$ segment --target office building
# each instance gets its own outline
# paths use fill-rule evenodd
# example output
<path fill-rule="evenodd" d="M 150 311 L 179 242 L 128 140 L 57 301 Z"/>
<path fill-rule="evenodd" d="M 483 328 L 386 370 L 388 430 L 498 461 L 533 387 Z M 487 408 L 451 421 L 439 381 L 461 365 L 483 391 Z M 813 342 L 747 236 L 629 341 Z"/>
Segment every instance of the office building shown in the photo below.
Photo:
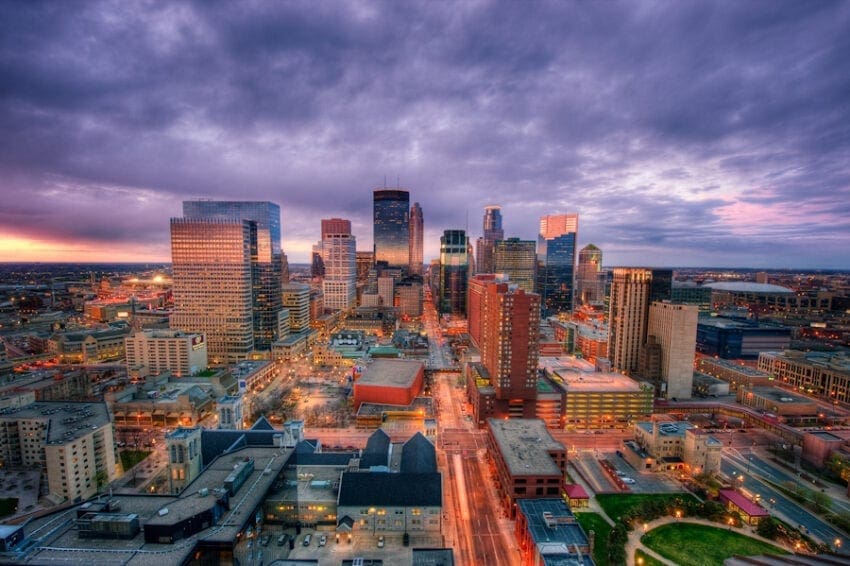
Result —
<path fill-rule="evenodd" d="M 293 282 L 282 286 L 282 301 L 283 305 L 289 312 L 289 320 L 290 328 L 293 333 L 298 333 L 308 329 L 310 325 L 310 288 L 307 284 Z"/>
<path fill-rule="evenodd" d="M 685 421 L 668 422 L 647 421 L 634 423 L 635 440 L 625 442 L 623 456 L 637 471 L 657 471 L 662 472 L 679 471 L 689 475 L 712 474 L 720 471 L 722 443 L 705 430 Z"/>
<path fill-rule="evenodd" d="M 39 469 L 42 473 L 41 495 L 50 495 L 59 500 L 71 501 L 78 498 L 85 499 L 105 488 L 118 474 L 112 424 L 106 403 L 77 403 L 64 402 L 41 402 L 22 407 L 0 411 L 0 466 L 4 469 Z"/>
<path fill-rule="evenodd" d="M 380 298 L 381 306 L 388 307 L 394 307 L 394 295 L 395 281 L 393 277 L 379 277 L 377 281 L 378 295 Z"/>
<path fill-rule="evenodd" d="M 528 293 L 534 292 L 537 259 L 534 240 L 521 240 L 517 238 L 495 240 L 493 247 L 493 262 L 494 273 L 501 274 L 507 277 L 511 283 L 516 285 Z M 491 271 L 482 271 L 487 274 Z"/>
<path fill-rule="evenodd" d="M 502 225 L 501 207 L 496 205 L 485 206 L 485 213 L 483 219 L 483 237 L 478 239 L 476 247 L 476 266 L 475 273 L 492 273 L 497 272 L 494 263 L 494 246 L 497 241 L 504 239 L 504 232 Z M 529 293 L 534 289 L 528 289 Z"/>
<path fill-rule="evenodd" d="M 423 291 L 421 277 L 410 276 L 410 277 L 401 279 L 395 286 L 395 297 L 399 310 L 400 316 L 415 317 L 421 317 L 423 310 Z"/>
<path fill-rule="evenodd" d="M 440 314 L 466 315 L 466 305 L 467 281 L 469 277 L 469 266 L 468 239 L 464 230 L 446 230 L 441 238 L 441 244 L 439 270 L 439 287 L 437 308 Z"/>
<path fill-rule="evenodd" d="M 483 304 L 483 295 L 489 283 L 497 282 L 501 283 L 505 280 L 492 274 L 477 274 L 468 280 L 468 286 L 467 307 L 468 315 L 468 331 L 473 342 L 477 346 L 480 344 L 481 336 L 482 312 Z"/>
<path fill-rule="evenodd" d="M 758 369 L 768 374 L 777 382 L 786 387 L 796 388 L 834 403 L 850 403 L 850 356 L 843 352 L 806 352 L 791 350 L 763 352 L 759 355 Z"/>
<path fill-rule="evenodd" d="M 409 192 L 405 190 L 393 189 L 376 189 L 373 193 L 373 234 L 375 262 L 384 264 L 388 267 L 407 270 L 410 263 L 410 236 L 409 217 L 410 211 Z"/>
<path fill-rule="evenodd" d="M 674 281 L 672 285 L 671 300 L 676 303 L 697 305 L 701 314 L 707 314 L 711 312 L 712 306 L 712 290 L 709 286 L 699 285 L 692 281 L 684 281 L 682 282 Z"/>
<path fill-rule="evenodd" d="M 578 214 L 563 214 L 541 216 L 537 250 L 538 263 L 536 292 L 541 296 L 541 307 L 544 317 L 572 310 L 573 300 L 578 222 Z"/>
<path fill-rule="evenodd" d="M 576 282 L 577 304 L 585 305 L 603 302 L 605 297 L 605 283 L 604 274 L 601 269 L 602 263 L 602 252 L 596 245 L 590 244 L 581 249 L 579 256 Z"/>
<path fill-rule="evenodd" d="M 321 253 L 325 271 L 322 284 L 324 308 L 332 310 L 347 310 L 356 307 L 356 239 L 351 233 L 351 224 L 349 220 L 334 218 L 322 220 L 322 232 Z"/>
<path fill-rule="evenodd" d="M 409 274 L 422 276 L 424 268 L 424 222 L 422 209 L 418 202 L 414 202 L 410 212 L 409 227 L 409 255 L 410 259 Z"/>
<path fill-rule="evenodd" d="M 166 371 L 177 377 L 189 376 L 207 369 L 208 358 L 206 341 L 203 334 L 188 333 L 176 330 L 143 330 L 125 338 L 126 364 L 128 371 L 139 371 L 140 375 L 156 375 Z"/>
<path fill-rule="evenodd" d="M 783 350 L 790 347 L 791 337 L 791 328 L 750 319 L 719 317 L 700 317 L 698 321 L 697 336 L 697 350 L 701 353 L 726 359 L 757 359 L 761 352 Z"/>
<path fill-rule="evenodd" d="M 519 564 L 523 566 L 571 565 L 578 566 L 593 566 L 591 542 L 569 507 L 561 496 L 543 499 L 518 499 L 516 531 L 519 544 L 520 558 Z"/>
<path fill-rule="evenodd" d="M 255 224 L 251 232 L 252 319 L 255 349 L 267 351 L 278 337 L 277 332 L 277 314 L 281 307 L 282 259 L 280 209 L 278 205 L 270 202 L 238 201 L 199 201 L 184 201 L 183 208 L 184 218 L 237 221 L 248 220 Z"/>
<path fill-rule="evenodd" d="M 653 301 L 670 300 L 672 291 L 672 271 L 660 269 L 617 267 L 613 271 L 609 303 L 609 340 L 608 353 L 612 368 L 618 371 L 633 372 L 637 370 L 640 349 L 647 342 L 647 327 L 649 307 Z"/>
<path fill-rule="evenodd" d="M 206 335 L 209 362 L 214 365 L 236 362 L 247 358 L 254 349 L 254 305 L 252 279 L 252 246 L 256 239 L 256 223 L 248 220 L 233 220 L 174 218 L 171 222 L 171 234 L 174 310 L 170 324 L 173 329 Z"/>
<path fill-rule="evenodd" d="M 667 398 L 688 399 L 692 396 L 692 390 L 696 344 L 697 322 L 699 311 L 698 306 L 678 304 L 666 302 L 654 302 L 650 305 L 647 332 L 649 337 L 654 337 L 661 348 L 661 395 Z"/>
<path fill-rule="evenodd" d="M 564 446 L 550 435 L 541 419 L 498 419 L 492 418 L 487 420 L 488 426 L 488 447 L 494 463 L 499 503 L 511 519 L 515 518 L 517 501 L 525 499 L 563 498 L 564 481 L 567 463 L 567 452 Z"/>

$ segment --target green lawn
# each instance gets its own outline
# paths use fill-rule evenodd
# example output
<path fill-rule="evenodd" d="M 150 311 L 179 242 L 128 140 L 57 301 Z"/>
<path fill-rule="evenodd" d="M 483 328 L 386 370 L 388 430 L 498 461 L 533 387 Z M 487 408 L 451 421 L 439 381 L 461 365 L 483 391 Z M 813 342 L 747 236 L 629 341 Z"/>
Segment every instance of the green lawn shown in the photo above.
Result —
<path fill-rule="evenodd" d="M 664 566 L 664 564 L 640 550 L 635 551 L 635 564 L 639 566 Z"/>
<path fill-rule="evenodd" d="M 735 555 L 748 556 L 764 554 L 789 554 L 780 548 L 726 529 L 702 525 L 683 523 L 671 523 L 652 530 L 641 538 L 643 544 L 659 554 L 681 566 L 721 566 L 725 560 Z"/>
<path fill-rule="evenodd" d="M 672 494 L 600 494 L 595 497 L 610 518 L 615 521 L 631 510 L 641 505 L 644 501 L 653 500 L 680 500 L 693 499 L 692 495 L 685 493 L 676 493 Z"/>
<path fill-rule="evenodd" d="M 576 512 L 575 516 L 587 535 L 591 529 L 595 532 L 595 545 L 593 558 L 597 566 L 609 566 L 607 553 L 608 545 L 608 537 L 612 527 L 606 522 L 602 516 L 597 513 L 583 512 Z"/>
<path fill-rule="evenodd" d="M 18 502 L 18 498 L 0 498 L 0 517 L 4 517 L 8 515 L 15 513 L 17 508 Z"/>
<path fill-rule="evenodd" d="M 125 472 L 146 458 L 151 452 L 142 450 L 125 450 L 120 452 L 120 457 L 123 468 Z"/>

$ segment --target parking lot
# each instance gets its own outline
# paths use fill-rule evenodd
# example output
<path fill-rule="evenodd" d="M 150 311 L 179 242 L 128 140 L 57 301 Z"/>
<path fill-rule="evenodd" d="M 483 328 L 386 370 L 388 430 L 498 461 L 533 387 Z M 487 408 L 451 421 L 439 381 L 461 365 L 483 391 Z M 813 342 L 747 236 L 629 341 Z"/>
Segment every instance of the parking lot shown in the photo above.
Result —
<path fill-rule="evenodd" d="M 685 491 L 680 483 L 666 474 L 650 472 L 639 472 L 613 451 L 594 451 L 590 450 L 580 452 L 577 457 L 572 459 L 572 464 L 581 474 L 595 492 L 602 493 L 622 492 L 616 486 L 612 477 L 603 467 L 599 460 L 606 459 L 620 478 L 628 478 L 635 483 L 624 480 L 629 493 L 671 493 Z"/>

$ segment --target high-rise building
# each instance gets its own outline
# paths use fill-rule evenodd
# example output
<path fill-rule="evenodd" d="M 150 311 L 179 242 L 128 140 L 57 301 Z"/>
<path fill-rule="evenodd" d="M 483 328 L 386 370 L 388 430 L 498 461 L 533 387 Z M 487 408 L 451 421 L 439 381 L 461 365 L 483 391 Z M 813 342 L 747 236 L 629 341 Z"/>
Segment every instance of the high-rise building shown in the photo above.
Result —
<path fill-rule="evenodd" d="M 335 219 L 322 219 L 322 234 L 321 251 L 325 272 L 322 286 L 324 297 L 324 308 L 335 310 L 347 310 L 356 306 L 356 239 L 351 233 L 351 224 L 349 220 Z"/>
<path fill-rule="evenodd" d="M 698 306 L 656 301 L 650 304 L 647 335 L 654 337 L 661 347 L 661 367 L 662 395 L 668 398 L 686 399 L 691 397 L 696 346 L 697 325 L 699 310 Z"/>
<path fill-rule="evenodd" d="M 468 332 L 475 345 L 479 347 L 481 336 L 482 312 L 484 298 L 484 294 L 488 285 L 497 282 L 505 282 L 494 274 L 483 274 L 477 274 L 468 280 L 467 308 Z"/>
<path fill-rule="evenodd" d="M 368 282 L 370 273 L 374 271 L 374 253 L 371 251 L 357 251 L 355 255 L 357 274 L 357 280 L 359 284 L 364 284 Z"/>
<path fill-rule="evenodd" d="M 493 256 L 494 273 L 506 275 L 510 281 L 529 293 L 534 292 L 536 266 L 537 262 L 534 240 L 521 240 L 517 238 L 510 238 L 506 240 L 502 239 L 494 241 Z"/>
<path fill-rule="evenodd" d="M 579 253 L 576 287 L 577 300 L 579 304 L 584 305 L 594 303 L 600 303 L 604 301 L 605 291 L 605 284 L 604 275 L 601 268 L 602 262 L 602 251 L 596 246 L 592 244 L 587 244 Z"/>
<path fill-rule="evenodd" d="M 496 205 L 490 205 L 485 207 L 485 213 L 483 219 L 483 237 L 478 239 L 476 247 L 476 273 L 492 273 L 495 271 L 494 260 L 494 246 L 496 241 L 504 239 L 504 231 L 502 227 L 501 207 Z"/>
<path fill-rule="evenodd" d="M 394 307 L 394 297 L 395 279 L 392 277 L 379 277 L 377 280 L 377 284 L 378 294 L 381 300 L 381 305 L 385 307 Z"/>
<path fill-rule="evenodd" d="M 410 233 L 409 220 L 410 208 L 408 191 L 397 189 L 376 189 L 373 193 L 373 235 L 375 259 L 376 263 L 383 262 L 390 268 L 408 269 L 410 262 Z"/>
<path fill-rule="evenodd" d="M 254 348 L 258 350 L 270 350 L 272 342 L 277 341 L 277 315 L 281 307 L 282 261 L 280 208 L 276 203 L 264 201 L 184 201 L 183 208 L 184 218 L 229 220 L 248 220 L 256 223 L 255 236 L 251 249 L 252 309 L 254 340 Z"/>
<path fill-rule="evenodd" d="M 466 314 L 466 303 L 467 281 L 469 274 L 468 239 L 464 230 L 445 230 L 441 240 L 438 309 L 441 314 Z"/>
<path fill-rule="evenodd" d="M 283 305 L 289 312 L 289 322 L 290 328 L 293 333 L 301 332 L 308 329 L 310 325 L 310 287 L 305 284 L 292 282 L 283 286 L 282 291 L 282 299 Z"/>
<path fill-rule="evenodd" d="M 475 328 L 472 332 L 478 335 L 477 343 L 481 353 L 481 364 L 494 391 L 494 416 L 529 417 L 535 414 L 534 402 L 537 398 L 540 320 L 540 299 L 537 294 L 528 293 L 514 285 L 500 281 L 487 274 L 483 274 L 470 282 L 470 301 L 476 308 L 475 316 L 470 311 L 470 319 L 476 319 Z"/>
<path fill-rule="evenodd" d="M 395 285 L 395 300 L 397 301 L 400 315 L 411 317 L 418 317 L 422 315 L 423 303 L 423 291 L 422 278 L 418 276 L 409 276 L 398 281 Z"/>
<path fill-rule="evenodd" d="M 631 372 L 637 371 L 640 350 L 647 340 L 647 322 L 650 304 L 654 301 L 669 300 L 672 292 L 672 270 L 629 267 L 616 267 L 613 271 L 609 303 L 609 342 L 608 353 L 613 369 L 620 371 Z"/>
<path fill-rule="evenodd" d="M 230 220 L 183 218 L 172 218 L 171 223 L 171 236 L 174 308 L 170 323 L 172 329 L 190 332 L 203 333 L 206 337 L 209 362 L 214 365 L 236 362 L 247 358 L 254 349 L 254 329 L 252 283 L 252 243 L 256 242 L 256 223 L 248 220 Z"/>
<path fill-rule="evenodd" d="M 537 253 L 538 257 L 537 292 L 541 298 L 541 307 L 544 317 L 572 310 L 573 299 L 578 219 L 578 214 L 562 214 L 560 215 L 549 215 L 541 217 Z"/>
<path fill-rule="evenodd" d="M 409 227 L 409 254 L 410 260 L 409 273 L 413 275 L 422 275 L 424 267 L 424 222 L 422 209 L 418 202 L 414 202 L 410 212 Z"/>

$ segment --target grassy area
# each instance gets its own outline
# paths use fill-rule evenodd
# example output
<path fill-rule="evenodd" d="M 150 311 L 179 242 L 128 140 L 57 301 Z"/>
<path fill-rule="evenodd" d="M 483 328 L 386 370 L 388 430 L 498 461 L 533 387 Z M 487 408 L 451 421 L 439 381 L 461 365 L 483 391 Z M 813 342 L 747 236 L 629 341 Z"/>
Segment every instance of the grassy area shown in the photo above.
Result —
<path fill-rule="evenodd" d="M 789 554 L 780 548 L 726 529 L 702 525 L 683 523 L 671 523 L 652 530 L 641 538 L 643 544 L 668 559 L 682 566 L 720 566 L 727 559 L 735 555 L 748 556 L 764 554 Z"/>
<path fill-rule="evenodd" d="M 0 498 L 0 517 L 4 517 L 12 514 L 16 512 L 18 503 L 18 498 Z"/>
<path fill-rule="evenodd" d="M 635 551 L 635 559 L 634 563 L 639 566 L 664 566 L 664 564 L 640 550 Z"/>
<path fill-rule="evenodd" d="M 597 513 L 581 512 L 577 512 L 576 516 L 579 523 L 587 534 L 592 530 L 595 532 L 595 545 L 593 558 L 597 566 L 609 566 L 607 551 L 607 543 L 609 534 L 612 527 L 606 522 L 602 516 Z"/>
<path fill-rule="evenodd" d="M 123 468 L 125 472 L 146 458 L 151 452 L 142 450 L 125 450 L 120 452 L 120 457 Z"/>
<path fill-rule="evenodd" d="M 651 500 L 670 501 L 691 499 L 696 501 L 690 494 L 684 493 L 675 493 L 673 494 L 600 494 L 596 496 L 597 500 L 608 516 L 615 521 L 630 511 L 638 507 L 647 501 Z"/>

